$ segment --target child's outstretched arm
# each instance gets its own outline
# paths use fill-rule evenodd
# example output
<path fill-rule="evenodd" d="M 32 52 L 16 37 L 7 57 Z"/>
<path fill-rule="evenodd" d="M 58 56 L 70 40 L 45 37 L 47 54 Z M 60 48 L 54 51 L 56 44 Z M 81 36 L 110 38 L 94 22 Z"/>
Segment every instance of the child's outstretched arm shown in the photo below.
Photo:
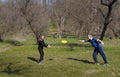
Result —
<path fill-rule="evenodd" d="M 104 42 L 102 40 L 98 39 L 96 40 L 101 43 L 103 46 L 104 44 Z"/>
<path fill-rule="evenodd" d="M 50 48 L 51 46 L 45 43 L 43 39 L 43 41 L 41 43 L 43 47 L 47 47 Z"/>
<path fill-rule="evenodd" d="M 88 40 L 78 40 L 81 42 L 88 42 Z"/>

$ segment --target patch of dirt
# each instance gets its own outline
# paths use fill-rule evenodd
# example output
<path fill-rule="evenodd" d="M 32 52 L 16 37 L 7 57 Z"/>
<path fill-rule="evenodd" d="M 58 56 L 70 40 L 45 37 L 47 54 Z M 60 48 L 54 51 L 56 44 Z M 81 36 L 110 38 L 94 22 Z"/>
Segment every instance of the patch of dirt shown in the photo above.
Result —
<path fill-rule="evenodd" d="M 11 48 L 11 46 L 4 46 L 0 48 L 0 52 L 3 52 Z"/>
<path fill-rule="evenodd" d="M 91 74 L 100 72 L 101 70 L 94 69 L 90 69 L 84 72 L 87 74 Z"/>

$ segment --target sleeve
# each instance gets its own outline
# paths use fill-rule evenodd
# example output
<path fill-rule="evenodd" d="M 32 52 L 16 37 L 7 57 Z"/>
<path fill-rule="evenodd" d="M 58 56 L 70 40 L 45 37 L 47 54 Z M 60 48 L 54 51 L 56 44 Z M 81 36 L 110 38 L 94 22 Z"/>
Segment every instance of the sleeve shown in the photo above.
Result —
<path fill-rule="evenodd" d="M 97 39 L 95 38 L 92 39 L 96 42 L 97 42 Z"/>
<path fill-rule="evenodd" d="M 42 45 L 44 47 L 48 47 L 48 43 L 47 45 L 43 40 Z"/>
<path fill-rule="evenodd" d="M 90 40 L 86 40 L 86 42 L 90 42 L 92 40 L 88 39 Z"/>
<path fill-rule="evenodd" d="M 96 41 L 97 47 L 98 49 L 99 41 L 98 43 L 97 38 L 94 38 L 95 43 Z"/>

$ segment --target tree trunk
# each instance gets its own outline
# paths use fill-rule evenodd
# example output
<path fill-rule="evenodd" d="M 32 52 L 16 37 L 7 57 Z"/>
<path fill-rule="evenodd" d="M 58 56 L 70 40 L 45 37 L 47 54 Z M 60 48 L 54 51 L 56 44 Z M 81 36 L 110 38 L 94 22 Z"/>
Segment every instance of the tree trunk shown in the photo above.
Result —
<path fill-rule="evenodd" d="M 35 34 L 36 40 L 37 46 L 39 42 L 39 35 L 37 34 Z"/>
<path fill-rule="evenodd" d="M 101 0 L 101 4 L 105 6 L 107 6 L 108 10 L 107 15 L 103 15 L 105 14 L 102 12 L 101 13 L 104 18 L 104 25 L 103 30 L 100 37 L 100 40 L 103 40 L 108 27 L 108 26 L 111 22 L 112 21 L 111 16 L 113 9 L 113 4 L 116 4 L 114 3 L 118 1 L 116 0 L 111 1 L 113 2 L 109 2 L 109 4 L 103 3 L 103 0 Z"/>
<path fill-rule="evenodd" d="M 63 38 L 62 37 L 61 28 L 59 22 L 57 22 L 58 34 L 59 39 Z"/>
<path fill-rule="evenodd" d="M 3 42 L 3 38 L 1 34 L 0 37 L 0 42 Z"/>
<path fill-rule="evenodd" d="M 43 7 L 46 8 L 46 0 L 43 0 Z"/>
<path fill-rule="evenodd" d="M 103 30 L 100 37 L 100 40 L 103 40 L 106 32 L 107 30 L 108 25 L 109 25 L 112 20 L 110 20 L 111 15 L 112 11 L 112 6 L 108 6 L 108 9 L 107 16 L 105 17 Z"/>
<path fill-rule="evenodd" d="M 108 9 L 107 16 L 105 17 L 103 30 L 100 37 L 100 40 L 103 40 L 106 32 L 107 30 L 108 25 L 111 23 L 112 19 L 110 19 L 112 11 L 112 6 L 108 6 Z"/>
<path fill-rule="evenodd" d="M 108 26 L 109 25 L 105 23 L 104 26 L 103 30 L 100 37 L 100 40 L 103 40 Z"/>

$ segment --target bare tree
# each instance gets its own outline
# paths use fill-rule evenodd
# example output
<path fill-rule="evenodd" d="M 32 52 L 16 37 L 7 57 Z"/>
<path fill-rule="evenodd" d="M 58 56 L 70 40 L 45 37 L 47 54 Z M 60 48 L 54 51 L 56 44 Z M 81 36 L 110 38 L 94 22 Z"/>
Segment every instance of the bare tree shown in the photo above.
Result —
<path fill-rule="evenodd" d="M 113 9 L 114 4 L 118 1 L 116 0 L 101 0 L 101 3 L 102 5 L 107 7 L 107 11 L 108 9 L 106 16 L 100 8 L 100 11 L 104 19 L 104 25 L 103 30 L 101 34 L 100 38 L 102 41 L 105 35 L 106 29 L 107 31 L 108 26 L 112 21 L 112 17 L 111 17 Z"/>
<path fill-rule="evenodd" d="M 30 30 L 32 31 L 36 38 L 36 41 L 38 41 L 38 36 L 41 32 L 41 34 L 48 31 L 44 30 L 47 28 L 47 23 L 49 20 L 48 21 L 48 16 L 46 11 L 47 10 L 43 8 L 40 4 L 41 3 L 36 2 L 38 3 L 34 2 L 34 0 L 17 0 L 20 2 L 19 5 L 19 11 L 21 14 L 21 15 L 24 19 L 29 27 Z"/>
<path fill-rule="evenodd" d="M 82 36 L 86 35 L 91 32 L 96 35 L 101 35 L 100 39 L 103 39 L 106 33 L 107 36 L 111 36 L 111 34 L 115 37 L 119 37 L 120 35 L 120 13 L 120 9 L 118 5 L 116 8 L 116 4 L 118 0 L 101 0 L 101 4 L 100 6 L 97 0 L 4 0 L 4 2 L 0 2 L 0 41 L 3 41 L 3 37 L 7 34 L 16 33 L 21 31 L 24 32 L 28 30 L 31 32 L 27 34 L 29 34 L 33 33 L 37 42 L 39 33 L 45 33 L 47 32 L 49 19 L 51 19 L 51 20 L 55 25 L 56 30 L 59 37 L 60 39 L 66 33 L 64 32 L 68 32 L 68 35 Z M 24 29 L 25 31 L 22 30 Z"/>
<path fill-rule="evenodd" d="M 93 9 L 93 5 L 91 4 L 93 4 L 91 0 L 87 1 L 89 0 L 83 0 L 85 1 L 81 0 L 75 0 L 77 1 L 72 0 L 68 2 L 71 2 L 68 4 L 69 8 L 68 6 L 68 11 L 70 19 L 71 22 L 75 24 L 72 25 L 72 31 L 73 31 L 75 35 L 79 36 L 83 36 L 87 34 L 91 31 L 93 31 L 93 28 L 96 28 L 96 25 L 94 24 L 98 24 L 96 22 L 95 16 L 95 12 L 97 12 Z"/>
<path fill-rule="evenodd" d="M 2 2 L 0 3 L 0 19 L 1 21 L 0 21 L 0 42 L 2 42 L 5 39 L 3 38 L 8 29 L 8 26 L 5 24 L 5 21 L 6 21 L 6 15 L 7 15 L 6 10 L 5 10 L 6 8 L 5 8 L 5 5 Z M 4 8 L 5 8 L 5 9 Z"/>
<path fill-rule="evenodd" d="M 65 30 L 65 23 L 67 14 L 66 5 L 66 0 L 57 0 L 52 7 L 52 18 L 55 22 L 57 27 L 57 31 L 59 32 L 57 32 L 60 39 L 62 38 L 63 31 Z"/>
<path fill-rule="evenodd" d="M 11 5 L 11 3 L 7 2 L 2 2 L 0 6 L 0 12 L 1 10 L 0 15 L 0 21 L 1 19 L 0 24 L 0 41 L 3 41 L 6 34 L 15 33 L 16 29 L 15 31 L 15 23 L 17 20 L 16 21 L 17 17 L 17 16 L 13 10 L 14 9 Z"/>

